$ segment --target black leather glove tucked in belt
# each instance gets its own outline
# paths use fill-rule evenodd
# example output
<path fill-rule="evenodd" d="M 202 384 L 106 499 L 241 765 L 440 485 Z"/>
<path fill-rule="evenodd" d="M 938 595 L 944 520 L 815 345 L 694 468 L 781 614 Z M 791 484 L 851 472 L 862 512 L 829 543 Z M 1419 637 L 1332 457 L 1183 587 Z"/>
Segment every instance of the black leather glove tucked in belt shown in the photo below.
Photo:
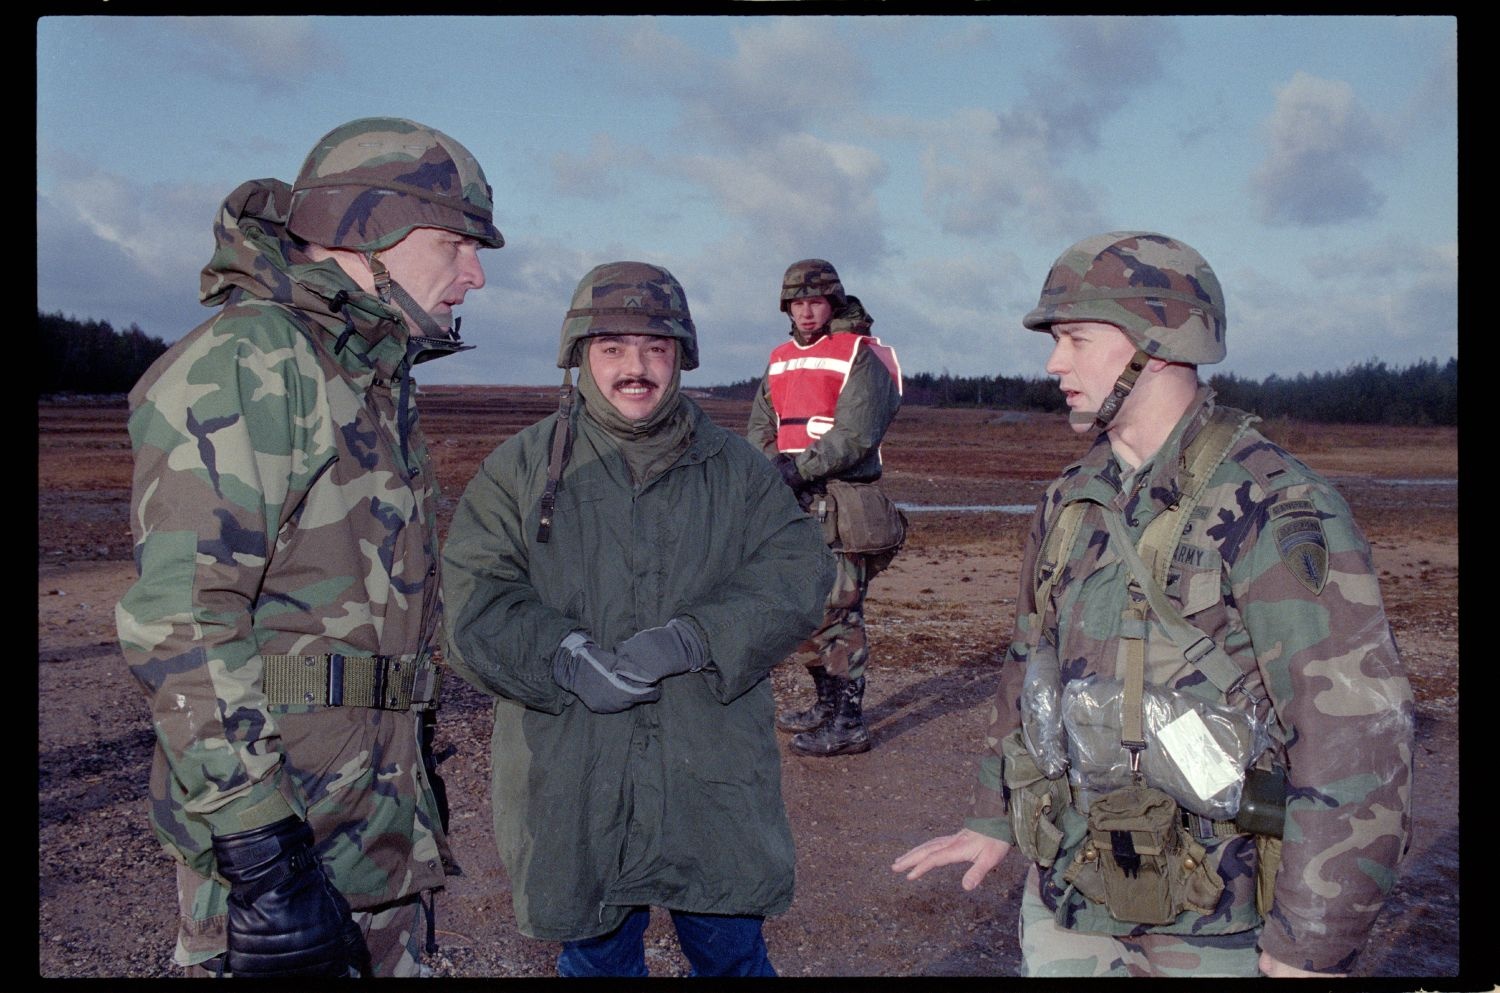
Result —
<path fill-rule="evenodd" d="M 336 890 L 314 854 L 312 829 L 298 817 L 289 817 L 264 827 L 212 838 L 219 871 L 229 883 L 226 962 L 228 974 L 237 977 L 308 976 L 370 976 L 369 952 L 346 899 Z"/>

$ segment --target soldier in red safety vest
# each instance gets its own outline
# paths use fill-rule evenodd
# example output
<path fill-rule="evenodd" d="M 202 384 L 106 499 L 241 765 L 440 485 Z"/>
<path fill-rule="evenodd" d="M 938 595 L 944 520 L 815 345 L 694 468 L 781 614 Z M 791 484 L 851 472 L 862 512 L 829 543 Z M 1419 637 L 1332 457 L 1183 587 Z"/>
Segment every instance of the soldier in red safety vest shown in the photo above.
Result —
<path fill-rule="evenodd" d="M 873 321 L 857 298 L 846 294 L 832 263 L 808 258 L 787 268 L 780 296 L 780 310 L 791 318 L 790 340 L 774 349 L 750 415 L 747 437 L 772 459 L 805 508 L 825 518 L 825 532 L 839 565 L 821 626 L 791 656 L 806 665 L 816 688 L 817 700 L 806 709 L 782 711 L 775 721 L 780 730 L 795 732 L 790 748 L 802 755 L 828 756 L 869 751 L 870 739 L 861 717 L 868 649 L 862 609 L 870 578 L 893 559 L 896 547 L 872 552 L 853 535 L 837 533 L 830 504 L 827 483 L 835 480 L 873 488 L 862 497 L 885 501 L 874 484 L 883 473 L 879 446 L 902 401 L 901 373 L 894 350 L 869 333 Z"/>

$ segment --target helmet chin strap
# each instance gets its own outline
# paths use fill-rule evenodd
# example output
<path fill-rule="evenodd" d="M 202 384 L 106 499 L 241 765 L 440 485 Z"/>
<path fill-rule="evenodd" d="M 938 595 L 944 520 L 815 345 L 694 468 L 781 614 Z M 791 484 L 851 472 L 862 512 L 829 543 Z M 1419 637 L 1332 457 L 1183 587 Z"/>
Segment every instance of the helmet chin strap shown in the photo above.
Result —
<path fill-rule="evenodd" d="M 407 315 L 421 333 L 410 335 L 408 348 L 412 355 L 412 365 L 476 347 L 462 343 L 459 333 L 461 318 L 455 317 L 451 329 L 444 329 L 391 276 L 387 269 L 374 253 L 367 253 L 366 258 L 372 272 L 378 297 L 382 302 L 395 305 Z"/>
<path fill-rule="evenodd" d="M 1075 425 L 1091 424 L 1096 430 L 1102 431 L 1106 429 L 1118 413 L 1123 403 L 1131 392 L 1137 380 L 1151 357 L 1143 350 L 1138 347 L 1114 385 L 1113 389 L 1096 412 L 1082 411 L 1069 411 L 1069 423 Z"/>

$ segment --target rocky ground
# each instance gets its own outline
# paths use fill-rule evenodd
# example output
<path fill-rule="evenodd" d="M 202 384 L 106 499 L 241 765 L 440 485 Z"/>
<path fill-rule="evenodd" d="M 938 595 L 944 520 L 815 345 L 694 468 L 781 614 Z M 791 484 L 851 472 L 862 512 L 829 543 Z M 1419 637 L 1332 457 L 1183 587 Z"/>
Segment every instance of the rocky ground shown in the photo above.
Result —
<path fill-rule="evenodd" d="M 1014 976 L 1020 963 L 1014 924 L 1024 866 L 1009 860 L 974 893 L 961 892 L 956 869 L 909 883 L 889 870 L 891 859 L 920 841 L 960 825 L 1011 620 L 1024 516 L 1004 511 L 912 512 L 912 536 L 900 559 L 873 585 L 868 606 L 872 656 L 866 714 L 876 746 L 868 754 L 820 760 L 785 753 L 783 784 L 798 851 L 798 892 L 790 912 L 767 923 L 767 938 L 776 967 L 787 976 Z M 39 404 L 38 515 L 38 973 L 44 977 L 159 977 L 173 975 L 174 899 L 170 863 L 150 834 L 143 809 L 152 740 L 145 701 L 114 645 L 113 605 L 133 577 L 128 521 L 129 459 L 122 402 Z M 1269 432 L 1338 482 L 1372 541 L 1391 620 L 1418 696 L 1416 826 L 1410 857 L 1354 971 L 1385 989 L 1392 978 L 1416 977 L 1409 989 L 1466 989 L 1459 951 L 1457 442 L 1453 429 L 1332 428 L 1274 423 Z M 463 870 L 439 899 L 436 973 L 447 978 L 551 975 L 557 946 L 524 938 L 515 929 L 507 880 L 493 848 L 488 800 L 488 703 L 453 679 L 442 710 L 439 750 L 453 753 L 441 766 L 453 803 L 452 843 Z M 995 412 L 908 408 L 885 443 L 888 490 L 903 503 L 1005 507 L 1034 502 L 1044 482 L 1081 449 L 1058 420 Z M 480 459 L 500 438 L 552 409 L 553 391 L 438 388 L 422 398 L 424 416 L 450 509 Z M 659 976 L 687 973 L 667 919 L 659 914 L 648 933 L 649 962 Z M 781 666 L 772 675 L 778 699 L 791 702 L 808 696 L 806 674 Z M 709 412 L 734 430 L 744 425 L 744 405 L 709 401 Z"/>

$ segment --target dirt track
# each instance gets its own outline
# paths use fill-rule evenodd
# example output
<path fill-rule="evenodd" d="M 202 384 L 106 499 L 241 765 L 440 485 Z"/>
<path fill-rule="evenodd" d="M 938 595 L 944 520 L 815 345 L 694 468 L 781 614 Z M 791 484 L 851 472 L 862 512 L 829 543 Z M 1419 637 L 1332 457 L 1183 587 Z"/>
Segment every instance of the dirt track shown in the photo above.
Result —
<path fill-rule="evenodd" d="M 773 961 L 784 976 L 1008 976 L 1018 969 L 1015 917 L 1024 865 L 1011 859 L 974 893 L 963 893 L 952 870 L 909 884 L 887 869 L 892 858 L 920 840 L 956 829 L 964 812 L 998 664 L 1012 621 L 1023 515 L 1001 512 L 915 512 L 909 547 L 872 588 L 867 611 L 873 652 L 866 712 L 876 744 L 869 754 L 816 761 L 785 753 L 784 788 L 798 850 L 798 887 L 793 909 L 766 926 Z M 114 646 L 113 604 L 133 578 L 128 520 L 130 458 L 122 403 L 39 405 L 38 568 L 39 974 L 48 977 L 168 977 L 174 924 L 171 866 L 145 825 L 144 798 L 152 740 L 145 701 Z M 1367 977 L 1428 977 L 1425 988 L 1458 989 L 1430 979 L 1458 975 L 1458 636 L 1457 443 L 1454 429 L 1333 428 L 1280 424 L 1269 432 L 1338 482 L 1373 544 L 1389 613 L 1419 700 L 1415 832 L 1411 856 L 1354 972 Z M 464 872 L 439 899 L 437 973 L 452 977 L 552 975 L 556 945 L 524 939 L 514 928 L 507 882 L 492 845 L 488 799 L 488 703 L 455 679 L 445 697 L 438 748 L 455 750 L 441 768 L 454 801 L 452 840 Z M 900 502 L 1004 506 L 1034 502 L 1046 480 L 1081 449 L 1060 421 L 997 412 L 904 409 L 885 444 L 888 489 Z M 444 518 L 481 458 L 504 436 L 553 409 L 555 392 L 438 388 L 422 397 L 424 420 L 446 494 Z M 648 934 L 650 964 L 658 975 L 686 974 L 668 923 L 658 917 Z M 782 666 L 772 675 L 779 698 L 805 697 L 806 675 Z M 710 414 L 735 431 L 744 426 L 745 405 L 708 401 Z"/>

